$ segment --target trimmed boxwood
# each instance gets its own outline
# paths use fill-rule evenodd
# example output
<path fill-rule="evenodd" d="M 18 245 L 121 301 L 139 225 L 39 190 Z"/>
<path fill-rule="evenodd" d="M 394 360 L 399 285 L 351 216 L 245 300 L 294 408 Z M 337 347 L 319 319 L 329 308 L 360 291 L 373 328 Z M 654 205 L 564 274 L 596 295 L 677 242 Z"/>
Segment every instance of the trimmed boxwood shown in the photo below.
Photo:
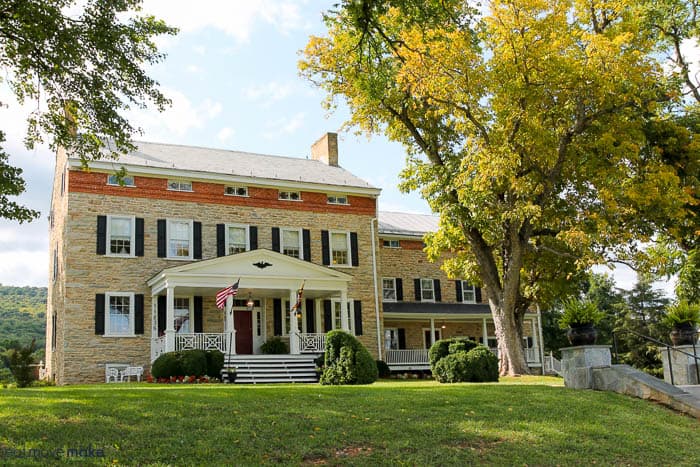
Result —
<path fill-rule="evenodd" d="M 183 374 L 179 356 L 179 352 L 169 352 L 161 355 L 152 363 L 151 373 L 154 378 L 169 378 L 172 376 L 182 376 Z"/>
<path fill-rule="evenodd" d="M 438 381 L 442 383 L 467 382 L 481 382 L 498 381 L 498 361 L 496 356 L 487 348 L 481 345 L 479 345 L 467 352 L 459 350 L 444 357 L 435 364 L 433 370 L 433 374 Z"/>
<path fill-rule="evenodd" d="M 153 362 L 151 369 L 151 375 L 155 378 L 169 378 L 173 376 L 202 376 L 207 375 L 211 377 L 219 377 L 221 368 L 223 368 L 224 358 L 223 354 L 219 350 L 208 351 L 194 349 L 181 351 L 164 353 Z"/>
<path fill-rule="evenodd" d="M 325 357 L 324 368 L 320 378 L 321 385 L 370 384 L 377 380 L 378 374 L 377 366 L 374 359 L 364 346 L 351 334 L 338 330 L 333 330 L 326 335 Z"/>
<path fill-rule="evenodd" d="M 431 369 L 434 373 L 435 364 L 441 359 L 452 353 L 460 351 L 467 352 L 479 345 L 475 342 L 466 338 L 456 337 L 457 338 L 442 339 L 435 342 L 429 350 L 429 358 Z"/>
<path fill-rule="evenodd" d="M 206 352 L 207 367 L 206 374 L 208 376 L 211 378 L 219 378 L 224 365 L 224 355 L 221 351 L 217 350 L 211 350 Z"/>
<path fill-rule="evenodd" d="M 382 378 L 388 378 L 391 374 L 390 368 L 386 362 L 382 360 L 376 360 L 376 363 L 378 372 L 378 376 Z"/>
<path fill-rule="evenodd" d="M 261 345 L 261 352 L 264 354 L 285 354 L 289 353 L 288 349 L 287 344 L 278 337 L 274 337 L 269 339 Z"/>
<path fill-rule="evenodd" d="M 181 366 L 184 376 L 204 376 L 207 372 L 207 363 L 206 352 L 203 350 L 194 349 L 181 352 Z"/>

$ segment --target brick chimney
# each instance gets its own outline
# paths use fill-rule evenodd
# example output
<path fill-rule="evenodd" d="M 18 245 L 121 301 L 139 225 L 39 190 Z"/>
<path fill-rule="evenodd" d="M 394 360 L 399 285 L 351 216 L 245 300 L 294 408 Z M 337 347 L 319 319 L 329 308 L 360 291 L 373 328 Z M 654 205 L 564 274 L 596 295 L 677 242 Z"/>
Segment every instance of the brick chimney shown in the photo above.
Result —
<path fill-rule="evenodd" d="M 311 146 L 311 159 L 320 161 L 330 166 L 338 167 L 338 146 L 337 133 L 327 132 Z"/>

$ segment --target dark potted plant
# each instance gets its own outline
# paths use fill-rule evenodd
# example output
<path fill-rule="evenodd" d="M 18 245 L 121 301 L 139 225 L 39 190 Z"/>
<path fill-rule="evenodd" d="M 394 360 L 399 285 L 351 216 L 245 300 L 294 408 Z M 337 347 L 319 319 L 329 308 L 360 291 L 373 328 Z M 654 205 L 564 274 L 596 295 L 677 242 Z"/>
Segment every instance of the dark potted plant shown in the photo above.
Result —
<path fill-rule="evenodd" d="M 690 304 L 687 300 L 682 300 L 666 308 L 668 309 L 664 318 L 664 322 L 672 328 L 670 335 L 671 342 L 674 346 L 683 345 L 691 345 L 697 339 L 697 326 L 700 321 L 700 305 L 696 304 Z"/>
<path fill-rule="evenodd" d="M 222 382 L 234 383 L 236 379 L 236 368 L 231 366 L 232 367 L 225 367 L 221 369 L 221 376 Z M 224 377 L 224 373 L 226 373 L 226 377 Z"/>
<path fill-rule="evenodd" d="M 570 299 L 563 302 L 563 314 L 559 320 L 559 324 L 562 329 L 567 329 L 567 337 L 571 345 L 575 346 L 595 344 L 597 333 L 595 326 L 604 318 L 604 313 L 598 309 L 596 305 L 588 300 Z"/>

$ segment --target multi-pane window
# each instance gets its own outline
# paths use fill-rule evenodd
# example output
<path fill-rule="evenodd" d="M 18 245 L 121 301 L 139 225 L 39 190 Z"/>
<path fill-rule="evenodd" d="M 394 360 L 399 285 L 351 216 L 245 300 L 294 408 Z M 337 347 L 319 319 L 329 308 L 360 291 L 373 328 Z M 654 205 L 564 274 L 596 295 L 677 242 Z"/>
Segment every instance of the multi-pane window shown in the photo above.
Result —
<path fill-rule="evenodd" d="M 56 281 L 58 274 L 58 249 L 54 247 L 53 254 L 53 278 L 52 276 L 53 281 Z"/>
<path fill-rule="evenodd" d="M 168 185 L 167 183 L 168 190 L 177 191 L 185 191 L 189 192 L 193 191 L 192 188 L 192 182 L 183 180 L 168 180 Z"/>
<path fill-rule="evenodd" d="M 282 200 L 286 200 L 299 201 L 301 200 L 301 196 L 300 192 L 296 191 L 279 191 L 279 199 Z"/>
<path fill-rule="evenodd" d="M 335 300 L 332 302 L 333 308 L 333 329 L 342 329 L 342 316 L 341 303 L 339 300 Z M 354 328 L 355 328 L 353 316 L 354 316 L 353 309 L 353 301 L 351 300 L 347 302 L 346 314 L 348 325 L 350 333 L 354 334 L 355 332 Z"/>
<path fill-rule="evenodd" d="M 281 241 L 281 250 L 283 254 L 293 257 L 302 259 L 300 255 L 301 249 L 301 235 L 298 229 L 280 229 Z"/>
<path fill-rule="evenodd" d="M 234 225 L 227 225 L 227 238 L 226 236 L 227 252 L 229 255 L 247 251 L 248 247 L 248 229 L 246 226 Z"/>
<path fill-rule="evenodd" d="M 129 335 L 133 334 L 133 302 L 131 294 L 107 294 L 108 302 L 107 335 Z"/>
<path fill-rule="evenodd" d="M 476 293 L 475 286 L 463 280 L 461 285 L 462 289 L 462 295 L 463 293 L 462 301 L 466 303 L 476 303 Z"/>
<path fill-rule="evenodd" d="M 130 217 L 108 216 L 108 222 L 107 231 L 109 250 L 109 255 L 126 256 L 134 256 L 134 218 Z"/>
<path fill-rule="evenodd" d="M 349 255 L 350 247 L 349 234 L 346 232 L 334 232 L 330 234 L 331 258 L 331 264 L 336 265 L 349 265 Z"/>
<path fill-rule="evenodd" d="M 383 240 L 383 246 L 387 248 L 399 248 L 400 246 L 399 240 Z"/>
<path fill-rule="evenodd" d="M 382 278 L 383 298 L 384 301 L 397 301 L 396 290 L 396 282 L 395 278 Z"/>
<path fill-rule="evenodd" d="M 248 187 L 246 186 L 226 186 L 225 189 L 225 195 L 233 196 L 248 197 Z"/>
<path fill-rule="evenodd" d="M 176 297 L 174 300 L 174 326 L 176 333 L 188 333 L 192 332 L 190 325 L 190 302 L 189 298 Z"/>
<path fill-rule="evenodd" d="M 126 176 L 122 177 L 122 183 L 120 183 L 117 174 L 108 175 L 107 184 L 110 185 L 123 186 L 127 186 L 131 187 L 135 186 L 134 177 L 132 176 Z"/>
<path fill-rule="evenodd" d="M 192 222 L 184 220 L 168 220 L 167 232 L 168 236 L 168 258 L 191 258 L 192 254 Z"/>
<path fill-rule="evenodd" d="M 435 301 L 434 287 L 434 283 L 433 279 L 420 279 L 421 291 L 421 301 Z"/>
<path fill-rule="evenodd" d="M 287 300 L 283 300 L 282 320 L 283 324 L 283 335 L 289 335 L 291 331 L 291 327 L 293 323 L 290 319 L 291 306 L 293 305 Z M 305 330 L 305 307 L 302 302 L 302 307 L 298 311 L 294 313 L 295 318 L 297 322 L 297 329 L 303 332 L 312 332 Z"/>
<path fill-rule="evenodd" d="M 328 204 L 336 204 L 345 205 L 349 204 L 347 195 L 333 195 L 329 194 L 328 196 L 327 194 L 327 200 Z"/>

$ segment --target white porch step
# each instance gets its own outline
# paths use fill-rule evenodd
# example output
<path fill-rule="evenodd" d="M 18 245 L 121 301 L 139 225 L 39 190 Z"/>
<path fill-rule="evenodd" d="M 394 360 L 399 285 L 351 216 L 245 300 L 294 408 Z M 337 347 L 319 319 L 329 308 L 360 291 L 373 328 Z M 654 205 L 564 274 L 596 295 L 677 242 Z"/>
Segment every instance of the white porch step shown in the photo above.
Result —
<path fill-rule="evenodd" d="M 226 377 L 226 369 L 230 367 L 236 367 L 236 378 L 235 383 L 240 384 L 294 383 L 315 383 L 319 381 L 315 368 L 315 361 L 316 355 L 233 355 L 226 357 L 224 375 Z"/>

